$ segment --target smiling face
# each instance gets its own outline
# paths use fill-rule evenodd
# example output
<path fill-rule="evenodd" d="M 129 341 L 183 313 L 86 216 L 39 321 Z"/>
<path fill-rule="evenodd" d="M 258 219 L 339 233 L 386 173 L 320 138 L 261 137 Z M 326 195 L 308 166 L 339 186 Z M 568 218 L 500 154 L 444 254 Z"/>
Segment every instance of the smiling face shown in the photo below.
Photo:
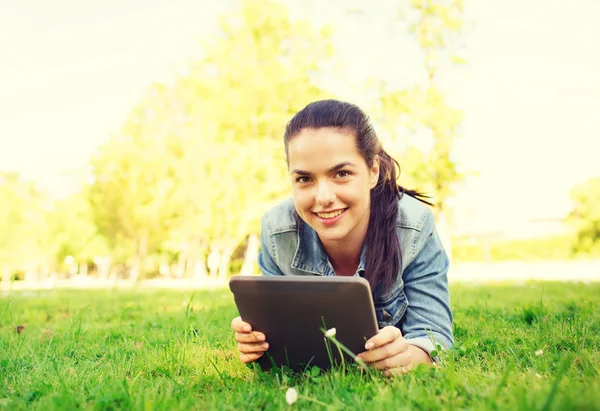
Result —
<path fill-rule="evenodd" d="M 288 162 L 292 184 L 294 205 L 300 217 L 317 232 L 322 242 L 326 245 L 342 241 L 349 245 L 362 245 L 367 231 L 370 213 L 370 190 L 376 185 L 379 172 L 379 163 L 377 157 L 370 168 L 357 149 L 355 138 L 350 132 L 332 128 L 311 129 L 307 127 L 288 141 Z"/>

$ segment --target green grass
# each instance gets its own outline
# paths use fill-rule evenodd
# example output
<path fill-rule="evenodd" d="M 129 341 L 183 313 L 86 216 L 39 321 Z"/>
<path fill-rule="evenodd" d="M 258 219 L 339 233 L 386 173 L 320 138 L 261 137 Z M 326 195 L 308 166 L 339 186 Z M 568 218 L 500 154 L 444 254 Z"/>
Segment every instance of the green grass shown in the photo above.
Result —
<path fill-rule="evenodd" d="M 356 370 L 300 375 L 279 372 L 265 375 L 239 363 L 229 323 L 237 312 L 229 291 L 83 291 L 69 290 L 14 293 L 0 296 L 0 409 L 229 409 L 286 408 L 285 393 L 288 387 L 295 387 L 301 396 L 293 407 L 324 409 L 558 409 L 600 409 L 600 314 L 598 308 L 600 285 L 549 283 L 533 283 L 520 286 L 453 286 L 451 290 L 456 344 L 453 350 L 443 353 L 444 366 L 439 368 L 421 366 L 407 376 L 390 380 L 378 375 L 362 375 Z M 16 330 L 18 325 L 26 326 L 19 334 Z M 536 357 L 535 352 L 541 348 L 544 354 Z"/>
<path fill-rule="evenodd" d="M 600 247 L 584 250 L 579 250 L 577 244 L 577 236 L 573 233 L 535 238 L 523 239 L 490 239 L 454 238 L 452 245 L 452 255 L 455 261 L 468 262 L 503 261 L 547 261 L 581 259 L 600 259 Z"/>

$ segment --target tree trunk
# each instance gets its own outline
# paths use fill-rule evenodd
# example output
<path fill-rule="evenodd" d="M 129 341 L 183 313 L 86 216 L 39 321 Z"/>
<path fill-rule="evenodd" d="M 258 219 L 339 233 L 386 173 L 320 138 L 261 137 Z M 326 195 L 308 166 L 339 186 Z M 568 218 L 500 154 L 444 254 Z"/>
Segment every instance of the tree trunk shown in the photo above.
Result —
<path fill-rule="evenodd" d="M 140 272 L 140 267 L 139 256 L 135 256 L 132 265 L 130 269 L 130 280 L 134 282 L 134 283 L 138 281 Z"/>
<path fill-rule="evenodd" d="M 105 280 L 108 279 L 110 272 L 111 265 L 110 262 L 110 257 L 100 257 L 99 259 L 95 261 L 97 265 L 99 279 Z"/>
<path fill-rule="evenodd" d="M 256 273 L 256 268 L 259 250 L 259 240 L 258 236 L 254 233 L 249 235 L 246 251 L 244 257 L 244 262 L 242 266 L 240 274 L 243 275 L 251 275 Z"/>
<path fill-rule="evenodd" d="M 54 284 L 58 277 L 55 272 L 54 273 L 51 269 L 51 264 L 49 260 L 48 259 L 44 259 L 40 264 L 39 270 L 41 278 L 44 280 L 49 280 L 52 288 L 53 286 L 54 288 Z"/>
<path fill-rule="evenodd" d="M 144 278 L 145 274 L 145 261 L 147 253 L 147 236 L 142 236 L 138 242 L 137 251 L 132 268 L 130 272 L 130 278 L 133 282 L 137 282 L 140 278 Z"/>
<path fill-rule="evenodd" d="M 208 256 L 208 267 L 210 271 L 210 275 L 212 278 L 216 278 L 220 267 L 221 255 L 221 254 L 220 250 L 216 247 L 211 245 L 211 250 Z"/>
<path fill-rule="evenodd" d="M 73 264 L 69 264 L 69 267 L 68 278 L 72 279 L 74 277 L 78 274 L 78 264 L 75 262 L 71 263 Z"/>
<path fill-rule="evenodd" d="M 188 258 L 189 252 L 188 253 L 189 247 L 188 243 L 184 245 L 182 244 L 178 258 L 177 266 L 175 274 L 176 278 L 182 278 L 185 276 L 186 270 L 186 262 Z"/>
<path fill-rule="evenodd" d="M 218 273 L 218 278 L 223 281 L 227 279 L 229 275 L 229 270 L 230 266 L 231 256 L 234 250 L 233 247 L 226 246 L 222 251 Z"/>
<path fill-rule="evenodd" d="M 199 238 L 195 238 L 191 241 L 190 248 L 190 252 L 188 256 L 187 265 L 187 277 L 193 278 L 195 280 L 201 280 L 207 277 L 206 263 L 206 259 L 203 250 L 203 246 Z"/>
<path fill-rule="evenodd" d="M 194 280 L 202 280 L 206 278 L 208 273 L 206 269 L 205 258 L 201 257 L 194 262 L 192 268 L 193 266 L 192 276 Z"/>

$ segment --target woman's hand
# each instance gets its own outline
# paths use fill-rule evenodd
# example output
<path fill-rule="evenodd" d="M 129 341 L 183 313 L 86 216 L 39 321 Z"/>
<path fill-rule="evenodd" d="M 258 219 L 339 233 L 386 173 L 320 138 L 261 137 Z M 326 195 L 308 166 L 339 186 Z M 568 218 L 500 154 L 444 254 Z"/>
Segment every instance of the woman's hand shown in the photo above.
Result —
<path fill-rule="evenodd" d="M 393 326 L 387 326 L 380 330 L 378 334 L 373 337 L 366 342 L 365 347 L 368 350 L 360 354 L 356 357 L 361 359 L 368 365 L 376 369 L 383 370 L 386 376 L 399 375 L 405 374 L 409 372 L 414 364 L 425 363 L 432 363 L 427 353 L 415 346 L 410 346 L 399 329 Z"/>
<path fill-rule="evenodd" d="M 269 347 L 268 343 L 266 341 L 266 337 L 263 333 L 252 331 L 251 325 L 241 320 L 241 317 L 237 317 L 232 320 L 231 326 L 235 333 L 235 339 L 238 343 L 238 349 L 240 352 L 240 358 L 242 362 L 247 363 L 253 362 L 260 358 Z"/>

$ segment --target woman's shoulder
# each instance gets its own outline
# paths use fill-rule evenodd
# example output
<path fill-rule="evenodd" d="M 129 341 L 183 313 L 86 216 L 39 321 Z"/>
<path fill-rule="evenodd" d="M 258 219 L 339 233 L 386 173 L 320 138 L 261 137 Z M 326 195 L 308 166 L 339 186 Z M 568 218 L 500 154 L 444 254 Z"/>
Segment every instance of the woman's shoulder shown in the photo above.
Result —
<path fill-rule="evenodd" d="M 274 234 L 289 231 L 293 231 L 297 230 L 297 226 L 298 224 L 296 211 L 291 197 L 276 204 L 265 213 L 262 218 L 262 223 L 263 227 L 266 227 L 270 234 Z"/>
<path fill-rule="evenodd" d="M 397 225 L 397 232 L 399 237 L 402 256 L 402 273 L 407 268 L 421 251 L 429 239 L 435 231 L 435 225 L 433 212 L 430 207 L 415 198 L 408 195 L 404 194 L 399 201 L 399 209 Z"/>
<path fill-rule="evenodd" d="M 417 199 L 407 194 L 403 194 L 399 201 L 398 206 L 399 208 L 397 224 L 399 228 L 410 229 L 421 231 L 428 229 L 433 221 L 433 213 L 430 207 Z"/>

